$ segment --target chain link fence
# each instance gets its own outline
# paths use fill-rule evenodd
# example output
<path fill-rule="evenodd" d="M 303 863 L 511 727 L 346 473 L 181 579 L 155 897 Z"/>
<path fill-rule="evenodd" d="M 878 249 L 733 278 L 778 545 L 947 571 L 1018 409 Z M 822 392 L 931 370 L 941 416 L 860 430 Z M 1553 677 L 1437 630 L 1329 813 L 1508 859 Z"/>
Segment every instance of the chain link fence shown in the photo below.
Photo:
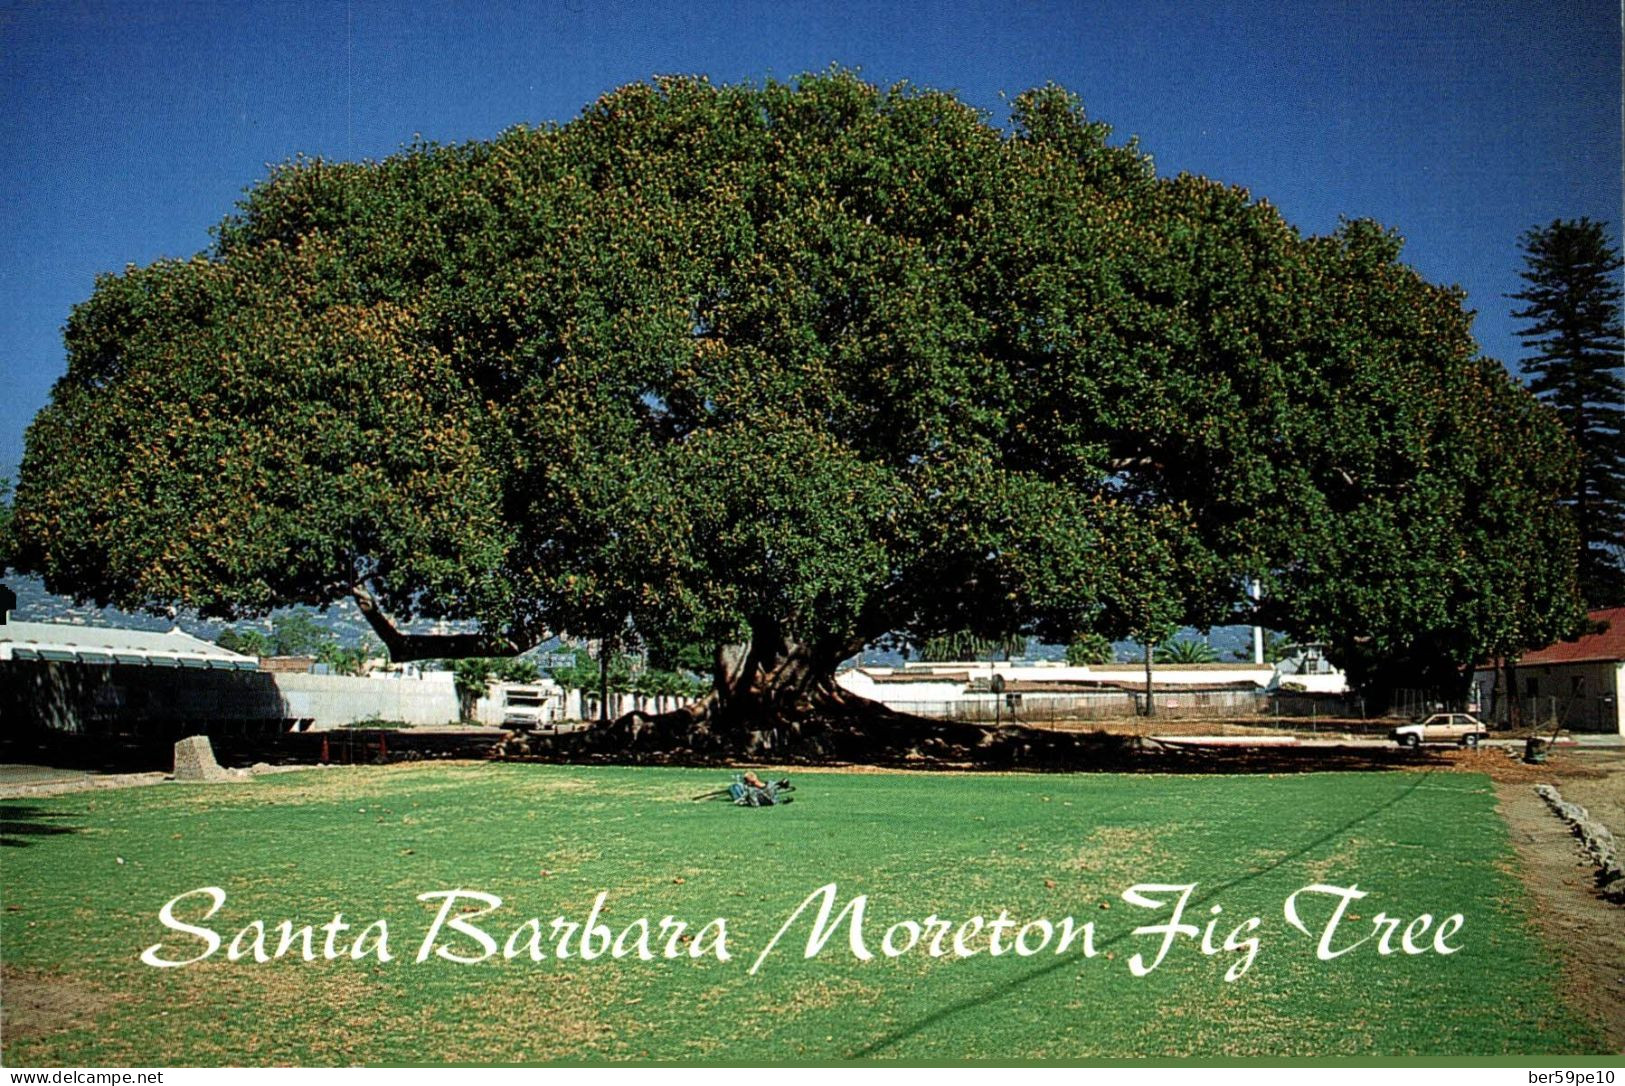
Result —
<path fill-rule="evenodd" d="M 1564 697 L 1556 696 L 1523 697 L 1516 700 L 1522 725 L 1527 728 L 1542 729 L 1562 728 L 1578 731 L 1613 731 L 1617 728 L 1615 698 L 1606 695 Z M 1499 697 L 1480 715 L 1485 722 L 1500 727 L 1509 727 L 1511 718 L 1509 699 Z"/>

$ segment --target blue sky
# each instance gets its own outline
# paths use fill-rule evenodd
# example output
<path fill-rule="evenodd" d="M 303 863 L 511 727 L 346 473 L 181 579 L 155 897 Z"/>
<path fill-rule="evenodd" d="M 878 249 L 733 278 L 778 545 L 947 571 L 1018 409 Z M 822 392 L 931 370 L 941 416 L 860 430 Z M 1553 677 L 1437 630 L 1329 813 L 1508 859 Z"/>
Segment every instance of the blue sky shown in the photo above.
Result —
<path fill-rule="evenodd" d="M 59 328 L 98 274 L 206 249 L 210 230 L 271 164 L 301 153 L 341 159 L 383 157 L 418 135 L 445 143 L 489 137 L 514 124 L 568 120 L 605 90 L 659 73 L 703 73 L 722 83 L 845 65 L 880 83 L 902 80 L 951 90 L 1003 121 L 1003 96 L 1052 80 L 1070 88 L 1121 137 L 1138 136 L 1163 172 L 1191 171 L 1243 186 L 1272 202 L 1304 232 L 1325 233 L 1344 215 L 1376 218 L 1407 237 L 1406 258 L 1431 279 L 1466 287 L 1485 352 L 1513 364 L 1520 354 L 1505 294 L 1518 288 L 1518 236 L 1532 225 L 1585 215 L 1617 226 L 1621 216 L 1620 7 L 1610 0 L 1503 3 L 710 3 L 624 4 L 570 0 L 522 4 L 337 2 L 0 3 L 0 473 L 15 475 L 24 429 L 65 367 Z"/>

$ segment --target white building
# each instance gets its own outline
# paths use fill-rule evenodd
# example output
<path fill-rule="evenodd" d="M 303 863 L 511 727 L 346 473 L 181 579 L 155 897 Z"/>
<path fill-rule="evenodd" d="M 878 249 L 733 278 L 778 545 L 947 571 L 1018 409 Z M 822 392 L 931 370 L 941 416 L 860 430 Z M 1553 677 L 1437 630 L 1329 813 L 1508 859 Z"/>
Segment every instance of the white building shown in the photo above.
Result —
<path fill-rule="evenodd" d="M 1132 713 L 1146 688 L 1143 663 L 1073 666 L 1057 662 L 954 662 L 908 664 L 901 668 L 859 666 L 838 672 L 836 682 L 849 692 L 915 715 L 990 721 L 1014 715 L 1019 718 L 1107 717 Z M 1310 693 L 1342 694 L 1347 690 L 1345 677 L 1317 654 L 1302 653 L 1280 664 L 1152 664 L 1152 687 L 1159 711 L 1235 713 L 1257 712 L 1260 697 L 1282 688 Z"/>
<path fill-rule="evenodd" d="M 0 627 L 0 660 L 31 661 L 151 667 L 257 671 L 258 659 L 226 650 L 175 628 L 163 633 L 118 628 L 54 623 L 20 622 L 7 619 Z"/>

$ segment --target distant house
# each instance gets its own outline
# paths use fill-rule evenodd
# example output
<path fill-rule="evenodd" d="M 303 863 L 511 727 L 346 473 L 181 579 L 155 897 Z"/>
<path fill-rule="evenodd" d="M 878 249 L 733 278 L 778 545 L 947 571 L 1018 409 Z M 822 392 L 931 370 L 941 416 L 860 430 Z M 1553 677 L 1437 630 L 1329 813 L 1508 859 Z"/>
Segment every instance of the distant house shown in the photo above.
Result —
<path fill-rule="evenodd" d="M 1317 643 L 1284 645 L 1280 660 L 1275 666 L 1275 688 L 1318 694 L 1342 695 L 1348 693 L 1347 676 L 1332 663 L 1327 655 L 1327 645 Z"/>
<path fill-rule="evenodd" d="M 1554 720 L 1570 730 L 1625 734 L 1625 708 L 1621 704 L 1621 690 L 1625 683 L 1625 607 L 1590 612 L 1589 619 L 1606 625 L 1602 631 L 1524 654 L 1515 664 L 1513 697 L 1519 699 L 1526 716 L 1533 720 Z M 1476 698 L 1493 720 L 1504 721 L 1507 716 L 1507 692 L 1503 689 L 1504 675 L 1489 663 L 1475 669 L 1474 682 Z"/>

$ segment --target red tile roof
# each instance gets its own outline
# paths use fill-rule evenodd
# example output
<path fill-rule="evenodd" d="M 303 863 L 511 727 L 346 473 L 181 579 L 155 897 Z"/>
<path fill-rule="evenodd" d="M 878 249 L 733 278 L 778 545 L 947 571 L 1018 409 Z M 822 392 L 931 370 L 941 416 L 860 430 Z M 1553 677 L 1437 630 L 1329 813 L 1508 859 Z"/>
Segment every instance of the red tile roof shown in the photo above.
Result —
<path fill-rule="evenodd" d="M 1588 612 L 1592 622 L 1608 623 L 1608 627 L 1604 632 L 1585 635 L 1577 640 L 1559 642 L 1540 650 L 1527 653 L 1518 660 L 1518 666 L 1532 666 L 1602 661 L 1625 661 L 1625 607 Z"/>

